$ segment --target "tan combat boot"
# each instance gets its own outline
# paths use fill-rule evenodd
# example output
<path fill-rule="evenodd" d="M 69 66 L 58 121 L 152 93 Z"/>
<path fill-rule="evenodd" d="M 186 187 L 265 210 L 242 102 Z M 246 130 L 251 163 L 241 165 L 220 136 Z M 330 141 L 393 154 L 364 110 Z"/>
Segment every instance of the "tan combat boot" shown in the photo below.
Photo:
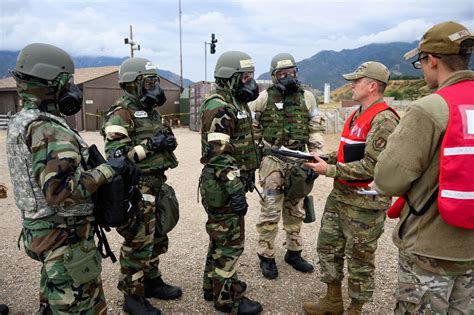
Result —
<path fill-rule="evenodd" d="M 327 292 L 325 296 L 317 301 L 316 303 L 312 302 L 304 302 L 303 307 L 307 314 L 312 315 L 328 315 L 326 314 L 342 315 L 344 311 L 341 289 L 341 283 L 328 283 L 327 286 Z"/>
<path fill-rule="evenodd" d="M 354 300 L 351 300 L 351 303 L 348 309 L 347 310 L 347 314 L 350 315 L 360 315 L 362 314 L 362 310 L 364 303 L 361 303 Z"/>

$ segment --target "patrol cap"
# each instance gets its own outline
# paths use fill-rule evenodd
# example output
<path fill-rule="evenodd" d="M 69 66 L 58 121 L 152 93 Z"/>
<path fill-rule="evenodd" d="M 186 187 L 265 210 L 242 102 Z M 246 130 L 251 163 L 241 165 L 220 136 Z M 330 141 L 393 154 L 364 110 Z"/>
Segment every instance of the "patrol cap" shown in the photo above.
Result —
<path fill-rule="evenodd" d="M 385 83 L 389 83 L 388 82 L 390 76 L 390 72 L 386 66 L 381 63 L 373 61 L 369 61 L 361 64 L 354 72 L 342 75 L 344 79 L 351 81 L 364 77 L 374 79 Z"/>
<path fill-rule="evenodd" d="M 448 21 L 435 25 L 426 32 L 421 39 L 417 48 L 411 50 L 404 54 L 405 61 L 416 56 L 421 52 L 451 55 L 464 54 L 471 53 L 474 45 L 474 34 L 469 31 L 466 27 L 458 23 L 452 21 Z"/>

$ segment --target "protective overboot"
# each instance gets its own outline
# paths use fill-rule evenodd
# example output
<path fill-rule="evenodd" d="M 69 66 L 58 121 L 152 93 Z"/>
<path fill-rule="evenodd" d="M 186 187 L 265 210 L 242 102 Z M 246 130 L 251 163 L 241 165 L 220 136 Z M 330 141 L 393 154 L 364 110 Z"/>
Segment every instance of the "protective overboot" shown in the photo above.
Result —
<path fill-rule="evenodd" d="M 0 315 L 7 315 L 9 314 L 9 310 L 8 306 L 4 304 L 0 304 Z"/>
<path fill-rule="evenodd" d="M 213 289 L 203 289 L 203 296 L 206 301 L 213 301 Z M 240 280 L 240 284 L 242 289 L 242 293 L 244 293 L 246 290 L 247 286 L 245 282 L 241 281 Z"/>
<path fill-rule="evenodd" d="M 260 266 L 263 276 L 268 279 L 273 279 L 277 278 L 278 274 L 278 270 L 274 258 L 270 258 L 264 257 L 259 254 L 258 255 L 258 256 L 260 260 Z"/>
<path fill-rule="evenodd" d="M 124 298 L 123 311 L 131 315 L 160 315 L 161 311 L 150 304 L 148 300 L 146 300 L 143 296 L 131 295 L 125 295 Z"/>
<path fill-rule="evenodd" d="M 329 314 L 336 315 L 342 315 L 344 311 L 341 288 L 341 283 L 328 283 L 327 286 L 327 291 L 326 296 L 318 300 L 316 303 L 312 302 L 304 302 L 303 307 L 307 314 L 312 315 L 325 315 Z"/>
<path fill-rule="evenodd" d="M 237 314 L 240 315 L 249 315 L 258 314 L 262 312 L 263 308 L 261 304 L 246 297 L 242 297 L 239 303 L 239 306 Z M 231 313 L 232 311 L 232 304 L 227 304 L 220 306 L 214 305 L 215 309 L 221 312 L 226 313 Z"/>
<path fill-rule="evenodd" d="M 364 303 L 358 302 L 354 300 L 351 300 L 351 303 L 348 309 L 347 310 L 347 314 L 350 315 L 360 315 L 362 314 L 362 310 Z"/>
<path fill-rule="evenodd" d="M 315 271 L 313 265 L 308 262 L 303 258 L 301 256 L 301 251 L 295 251 L 287 250 L 287 251 L 284 258 L 285 262 L 292 266 L 295 269 L 301 272 L 308 273 Z"/>
<path fill-rule="evenodd" d="M 145 297 L 149 298 L 151 297 L 160 299 L 164 300 L 177 299 L 182 295 L 182 291 L 180 287 L 170 285 L 165 283 L 160 276 L 160 277 L 149 279 L 145 279 L 144 282 Z"/>

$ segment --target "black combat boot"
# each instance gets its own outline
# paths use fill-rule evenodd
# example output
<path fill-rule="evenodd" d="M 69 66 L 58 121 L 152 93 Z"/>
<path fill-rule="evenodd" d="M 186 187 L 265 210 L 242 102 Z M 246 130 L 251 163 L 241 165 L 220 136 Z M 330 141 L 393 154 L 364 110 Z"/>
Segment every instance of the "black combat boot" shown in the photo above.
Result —
<path fill-rule="evenodd" d="M 285 262 L 292 266 L 293 268 L 297 270 L 305 273 L 309 273 L 314 271 L 314 269 L 313 265 L 308 262 L 303 258 L 301 256 L 301 251 L 295 251 L 287 250 L 287 251 L 284 258 Z"/>
<path fill-rule="evenodd" d="M 4 304 L 0 304 L 0 315 L 7 315 L 9 314 L 9 310 L 8 306 Z"/>
<path fill-rule="evenodd" d="M 182 294 L 181 288 L 171 285 L 165 283 L 160 276 L 160 277 L 149 279 L 144 279 L 144 285 L 145 297 L 149 298 L 151 297 L 160 299 L 165 300 L 170 300 L 179 298 Z"/>
<path fill-rule="evenodd" d="M 262 313 L 263 309 L 262 305 L 258 302 L 252 300 L 246 297 L 242 297 L 240 300 L 237 314 L 240 315 L 252 315 Z M 221 312 L 226 313 L 231 313 L 232 311 L 232 304 L 227 304 L 220 306 L 214 305 L 215 309 Z"/>
<path fill-rule="evenodd" d="M 157 308 L 150 304 L 148 300 L 146 300 L 143 296 L 131 295 L 125 295 L 124 298 L 123 310 L 127 313 L 131 315 L 160 315 L 161 311 Z"/>
<path fill-rule="evenodd" d="M 203 289 L 203 296 L 206 301 L 213 301 L 213 289 Z M 246 291 L 247 287 L 246 283 L 242 281 L 240 281 L 240 284 L 242 289 L 242 293 L 244 293 Z"/>
<path fill-rule="evenodd" d="M 277 278 L 278 274 L 278 270 L 274 258 L 270 258 L 264 257 L 259 254 L 258 255 L 258 256 L 260 260 L 260 267 L 263 275 L 268 279 L 273 279 Z"/>

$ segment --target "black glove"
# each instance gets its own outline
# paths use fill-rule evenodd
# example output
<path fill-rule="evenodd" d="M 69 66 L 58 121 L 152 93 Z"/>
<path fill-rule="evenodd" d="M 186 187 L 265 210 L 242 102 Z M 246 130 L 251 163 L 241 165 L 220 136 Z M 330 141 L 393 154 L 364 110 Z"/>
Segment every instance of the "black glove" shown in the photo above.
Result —
<path fill-rule="evenodd" d="M 148 144 L 149 148 L 154 151 L 163 151 L 167 149 L 166 138 L 167 137 L 163 134 L 158 134 L 160 135 L 153 136 L 149 139 Z"/>
<path fill-rule="evenodd" d="M 253 192 L 253 191 L 255 187 L 255 172 L 253 171 L 248 171 L 250 172 L 244 171 L 242 171 L 240 176 L 243 184 L 244 184 L 245 191 Z"/>
<path fill-rule="evenodd" d="M 122 175 L 126 174 L 129 172 L 128 165 L 129 167 L 128 159 L 124 156 L 116 156 L 112 154 L 108 157 L 107 161 L 110 166 L 114 169 L 117 174 Z"/>
<path fill-rule="evenodd" d="M 150 138 L 148 144 L 150 149 L 157 152 L 162 151 L 168 150 L 169 151 L 173 151 L 175 150 L 177 146 L 177 142 L 175 136 L 172 134 L 158 134 L 160 135 L 153 136 Z"/>
<path fill-rule="evenodd" d="M 132 162 L 126 157 L 122 155 L 121 151 L 117 150 L 112 151 L 107 160 L 107 161 L 117 173 L 123 177 L 124 183 L 126 187 L 130 187 L 138 185 L 140 179 L 142 175 L 141 170 Z"/>
<path fill-rule="evenodd" d="M 230 201 L 230 207 L 234 210 L 236 214 L 240 215 L 244 215 L 246 214 L 248 209 L 248 205 L 246 199 L 245 194 L 242 190 L 241 192 L 237 192 L 229 195 Z"/>
<path fill-rule="evenodd" d="M 174 135 L 172 134 L 166 134 L 166 138 L 165 142 L 167 150 L 172 151 L 174 151 L 176 148 L 178 144 L 177 145 L 177 141 Z"/>

